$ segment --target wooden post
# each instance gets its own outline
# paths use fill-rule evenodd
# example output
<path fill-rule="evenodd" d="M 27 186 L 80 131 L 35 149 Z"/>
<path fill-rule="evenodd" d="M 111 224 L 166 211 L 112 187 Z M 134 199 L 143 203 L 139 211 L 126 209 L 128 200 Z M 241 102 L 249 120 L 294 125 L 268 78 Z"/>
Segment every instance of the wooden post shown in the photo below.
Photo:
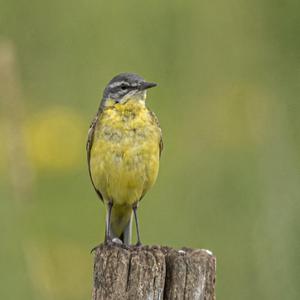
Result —
<path fill-rule="evenodd" d="M 215 300 L 215 281 L 216 259 L 210 251 L 197 249 L 195 250 L 184 248 L 180 250 L 176 250 L 171 248 L 158 246 L 126 247 L 118 244 L 108 245 L 103 244 L 95 249 L 94 270 L 93 300 L 184 300 Z"/>

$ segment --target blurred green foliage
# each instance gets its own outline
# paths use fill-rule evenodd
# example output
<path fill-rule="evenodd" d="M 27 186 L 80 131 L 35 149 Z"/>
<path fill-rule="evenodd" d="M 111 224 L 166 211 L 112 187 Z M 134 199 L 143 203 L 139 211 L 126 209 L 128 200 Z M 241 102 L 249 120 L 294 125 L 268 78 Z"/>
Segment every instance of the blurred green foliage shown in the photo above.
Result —
<path fill-rule="evenodd" d="M 17 69 L 21 84 L 24 117 L 19 128 L 29 163 L 26 170 L 31 172 L 30 191 L 17 197 L 10 170 L 14 164 L 14 159 L 9 160 L 12 137 L 4 128 L 13 112 L 1 107 L 0 212 L 1 239 L 0 256 L 0 299 L 87 299 L 91 296 L 92 276 L 92 258 L 88 250 L 103 240 L 104 226 L 104 208 L 94 192 L 88 176 L 85 153 L 85 138 L 89 123 L 96 111 L 104 85 L 116 74 L 125 71 L 136 72 L 148 79 L 159 83 L 159 87 L 149 92 L 148 103 L 158 116 L 163 130 L 165 144 L 158 181 L 142 202 L 139 210 L 143 243 L 175 246 L 186 246 L 211 249 L 217 257 L 217 297 L 224 300 L 241 299 L 299 299 L 300 253 L 299 231 L 300 167 L 300 104 L 299 100 L 300 84 L 300 2 L 296 0 L 278 1 L 232 1 L 114 1 L 9 1 L 0 0 L 0 38 L 11 41 L 16 48 Z M 27 174 L 17 173 L 17 180 L 26 181 Z"/>

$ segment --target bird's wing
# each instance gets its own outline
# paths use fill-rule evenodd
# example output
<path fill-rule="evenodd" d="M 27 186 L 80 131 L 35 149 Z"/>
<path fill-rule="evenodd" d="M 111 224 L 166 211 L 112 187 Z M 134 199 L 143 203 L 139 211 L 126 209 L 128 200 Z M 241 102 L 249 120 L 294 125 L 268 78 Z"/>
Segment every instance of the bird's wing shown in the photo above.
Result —
<path fill-rule="evenodd" d="M 152 122 L 156 125 L 158 129 L 160 134 L 159 147 L 159 155 L 160 157 L 163 149 L 163 145 L 162 132 L 158 119 L 155 114 L 155 113 L 151 111 L 148 109 Z M 139 201 L 141 201 L 147 191 L 147 189 L 143 191 L 142 196 L 141 196 Z"/>
<path fill-rule="evenodd" d="M 155 114 L 155 113 L 149 110 L 149 112 L 153 122 L 156 124 L 159 129 L 160 133 L 159 149 L 160 157 L 163 149 L 163 144 L 162 133 L 160 125 L 158 119 Z"/>
<path fill-rule="evenodd" d="M 94 134 L 95 128 L 100 115 L 100 112 L 98 112 L 94 119 L 92 121 L 90 127 L 88 131 L 88 137 L 86 145 L 87 157 L 88 166 L 89 174 L 90 177 L 95 190 L 102 201 L 103 201 L 103 198 L 101 192 L 96 188 L 91 175 L 90 163 L 90 159 L 91 149 L 93 144 Z"/>

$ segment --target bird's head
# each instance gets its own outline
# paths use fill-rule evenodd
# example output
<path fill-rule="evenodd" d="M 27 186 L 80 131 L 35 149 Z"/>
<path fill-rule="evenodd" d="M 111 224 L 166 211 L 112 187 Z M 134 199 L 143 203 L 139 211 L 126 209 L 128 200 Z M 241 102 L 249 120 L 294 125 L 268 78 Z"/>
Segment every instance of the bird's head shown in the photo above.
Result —
<path fill-rule="evenodd" d="M 130 99 L 141 101 L 145 101 L 146 97 L 146 90 L 150 88 L 154 87 L 158 84 L 150 82 L 146 82 L 143 78 L 136 74 L 132 73 L 121 73 L 113 78 L 108 84 L 104 90 L 103 97 L 101 103 L 101 108 L 114 105 L 114 104 L 118 103 L 122 104 L 126 103 Z"/>

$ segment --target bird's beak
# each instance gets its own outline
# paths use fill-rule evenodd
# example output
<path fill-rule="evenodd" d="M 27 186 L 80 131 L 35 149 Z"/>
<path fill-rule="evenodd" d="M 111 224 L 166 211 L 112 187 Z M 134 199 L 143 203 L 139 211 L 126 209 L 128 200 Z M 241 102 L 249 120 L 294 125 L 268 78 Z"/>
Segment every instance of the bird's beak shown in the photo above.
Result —
<path fill-rule="evenodd" d="M 140 85 L 140 90 L 144 90 L 157 86 L 157 84 L 152 82 L 142 82 Z"/>

